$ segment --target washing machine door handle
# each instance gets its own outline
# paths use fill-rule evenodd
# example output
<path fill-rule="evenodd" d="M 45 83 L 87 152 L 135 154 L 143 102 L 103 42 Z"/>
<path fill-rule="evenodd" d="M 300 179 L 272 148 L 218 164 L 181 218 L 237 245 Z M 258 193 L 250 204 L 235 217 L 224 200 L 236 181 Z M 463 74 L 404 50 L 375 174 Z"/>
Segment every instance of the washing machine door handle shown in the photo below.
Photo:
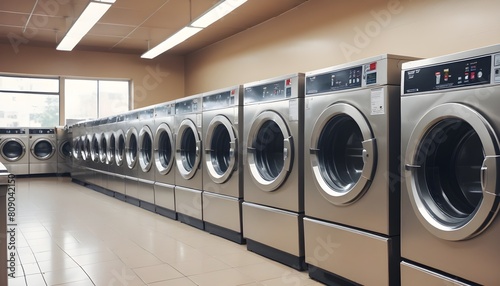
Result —
<path fill-rule="evenodd" d="M 486 156 L 481 167 L 481 171 L 480 175 L 482 187 L 484 192 L 490 194 L 495 195 L 499 195 L 500 191 L 498 187 L 498 181 L 499 179 L 497 175 L 497 168 L 500 164 L 500 158 L 499 154 L 494 156 Z"/>
<path fill-rule="evenodd" d="M 235 151 L 237 148 L 237 139 L 235 138 L 234 140 L 230 141 L 230 145 L 229 154 L 230 158 L 235 158 Z"/>
<path fill-rule="evenodd" d="M 200 157 L 201 147 L 201 142 L 200 140 L 196 140 L 196 157 L 198 158 Z"/>
<path fill-rule="evenodd" d="M 286 171 L 290 171 L 291 167 L 291 162 L 293 155 L 293 139 L 290 135 L 290 137 L 284 139 L 283 141 L 284 145 L 283 149 L 283 153 L 284 167 Z"/>
<path fill-rule="evenodd" d="M 363 149 L 362 152 L 362 157 L 364 165 L 363 171 L 362 172 L 362 176 L 368 180 L 372 180 L 373 173 L 375 169 L 376 159 L 376 140 L 375 138 L 371 138 L 362 142 Z"/>

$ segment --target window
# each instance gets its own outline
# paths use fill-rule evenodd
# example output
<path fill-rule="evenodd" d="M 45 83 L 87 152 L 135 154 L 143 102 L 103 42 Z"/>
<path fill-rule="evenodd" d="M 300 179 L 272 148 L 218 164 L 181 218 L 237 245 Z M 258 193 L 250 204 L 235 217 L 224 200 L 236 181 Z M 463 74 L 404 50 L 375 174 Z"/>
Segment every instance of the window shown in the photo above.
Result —
<path fill-rule="evenodd" d="M 45 78 L 12 76 L 0 76 L 0 96 L 2 104 L 0 104 L 0 126 L 5 127 L 47 127 L 59 125 L 59 78 Z"/>
<path fill-rule="evenodd" d="M 72 79 L 65 79 L 64 83 L 65 89 L 65 117 L 68 119 L 90 119 L 108 116 L 125 112 L 129 110 L 129 81 L 109 80 Z"/>

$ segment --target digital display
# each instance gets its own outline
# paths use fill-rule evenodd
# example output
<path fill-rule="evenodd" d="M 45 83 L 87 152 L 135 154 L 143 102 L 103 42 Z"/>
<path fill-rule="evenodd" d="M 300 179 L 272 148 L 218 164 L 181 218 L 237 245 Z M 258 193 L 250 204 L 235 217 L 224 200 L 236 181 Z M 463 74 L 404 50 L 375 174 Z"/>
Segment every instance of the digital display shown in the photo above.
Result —
<path fill-rule="evenodd" d="M 203 109 L 205 110 L 209 110 L 211 109 L 225 107 L 234 106 L 234 96 L 231 96 L 231 90 L 226 92 L 209 95 L 203 97 Z"/>
<path fill-rule="evenodd" d="M 352 68 L 338 71 L 330 72 L 318 75 L 311 76 L 306 78 L 306 95 L 316 94 L 326 92 L 340 90 L 350 89 L 354 88 L 358 88 L 362 86 L 362 66 Z M 376 80 L 376 73 L 371 73 L 375 75 L 375 82 Z"/>
<path fill-rule="evenodd" d="M 439 90 L 443 90 L 462 87 L 486 84 L 490 84 L 491 68 L 491 56 L 482 57 L 426 67 L 404 71 L 404 94 L 410 94 L 420 92 Z"/>
<path fill-rule="evenodd" d="M 30 127 L 29 132 L 29 134 L 55 134 L 55 130 L 53 129 L 43 128 L 31 129 Z"/>
<path fill-rule="evenodd" d="M 192 100 L 187 100 L 179 102 L 176 102 L 175 106 L 175 110 L 176 114 L 190 113 L 198 111 L 198 100 L 196 99 L 190 99 Z"/>
<path fill-rule="evenodd" d="M 26 134 L 26 133 L 25 129 L 0 129 L 0 134 Z"/>
<path fill-rule="evenodd" d="M 291 96 L 291 88 L 285 89 L 285 80 L 281 80 L 283 81 L 279 81 L 258 86 L 246 87 L 244 91 L 244 103 L 258 102 L 265 101 L 271 101 L 275 100 L 284 99 Z"/>

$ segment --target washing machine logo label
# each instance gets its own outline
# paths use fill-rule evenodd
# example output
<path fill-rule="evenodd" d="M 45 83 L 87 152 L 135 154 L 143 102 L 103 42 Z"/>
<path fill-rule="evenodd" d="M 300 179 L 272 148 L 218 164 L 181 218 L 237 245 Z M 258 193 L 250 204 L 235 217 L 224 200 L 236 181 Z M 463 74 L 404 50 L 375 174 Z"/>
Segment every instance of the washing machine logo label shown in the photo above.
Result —
<path fill-rule="evenodd" d="M 409 80 L 414 78 L 416 73 L 417 75 L 420 71 L 420 69 L 416 69 L 416 70 L 407 71 L 407 73 L 406 71 L 407 77 Z"/>

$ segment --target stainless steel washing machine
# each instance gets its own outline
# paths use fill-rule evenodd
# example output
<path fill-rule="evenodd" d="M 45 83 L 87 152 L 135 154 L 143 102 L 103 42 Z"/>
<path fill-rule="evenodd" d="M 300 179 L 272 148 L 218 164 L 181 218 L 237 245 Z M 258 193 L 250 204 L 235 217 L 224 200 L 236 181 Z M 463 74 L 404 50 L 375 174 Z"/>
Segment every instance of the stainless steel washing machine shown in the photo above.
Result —
<path fill-rule="evenodd" d="M 305 93 L 305 186 L 305 217 L 304 221 L 306 254 L 306 261 L 309 265 L 309 276 L 326 284 L 343 284 L 355 283 L 363 285 L 398 285 L 400 280 L 399 270 L 400 194 L 398 173 L 400 146 L 400 86 L 401 64 L 415 58 L 392 55 L 381 55 L 375 57 L 306 73 Z"/>
<path fill-rule="evenodd" d="M 176 142 L 175 146 L 176 150 L 175 161 L 176 159 L 176 175 L 175 180 L 176 184 L 175 191 L 175 201 L 178 220 L 185 223 L 204 230 L 202 210 L 202 192 L 203 186 L 202 181 L 203 177 L 201 160 L 202 154 L 202 141 L 201 137 L 202 129 L 202 99 L 201 95 L 194 95 L 176 101 L 175 115 L 176 133 Z"/>
<path fill-rule="evenodd" d="M 138 197 L 140 200 L 140 207 L 151 211 L 155 211 L 155 205 L 154 184 L 155 176 L 153 165 L 154 161 L 153 154 L 153 140 L 154 116 L 155 112 L 154 107 L 148 107 L 138 112 L 139 120 L 142 126 L 139 130 L 138 137 L 138 163 L 139 167 L 138 176 Z"/>
<path fill-rule="evenodd" d="M 29 175 L 29 155 L 27 150 L 29 150 L 29 141 L 28 128 L 0 128 L 0 162 L 8 169 L 9 173 L 17 175 Z"/>
<path fill-rule="evenodd" d="M 91 168 L 92 158 L 91 159 L 92 139 L 92 133 L 93 129 L 92 125 L 92 121 L 85 121 L 83 124 L 83 128 L 84 132 L 81 138 L 83 143 L 82 148 L 83 146 L 82 159 L 83 157 L 82 168 L 83 172 L 82 173 L 82 183 L 86 184 L 92 179 L 93 173 L 90 168 Z"/>
<path fill-rule="evenodd" d="M 29 167 L 29 174 L 57 174 L 57 144 L 55 132 L 55 128 L 29 128 L 29 144 L 30 148 Z"/>
<path fill-rule="evenodd" d="M 202 159 L 203 165 L 203 217 L 206 231 L 239 243 L 244 243 L 241 212 L 242 213 L 243 184 L 242 151 L 243 123 L 243 93 L 242 86 L 235 86 L 205 93 L 202 100 L 203 108 L 203 131 L 202 136 L 204 144 L 204 150 Z"/>
<path fill-rule="evenodd" d="M 155 183 L 154 185 L 156 212 L 162 215 L 173 219 L 177 219 L 175 208 L 175 124 L 175 101 L 171 101 L 155 106 L 154 133 L 154 163 Z"/>
<path fill-rule="evenodd" d="M 100 120 L 96 119 L 89 122 L 87 127 L 88 135 L 90 139 L 90 150 L 89 159 L 87 162 L 87 166 L 88 176 L 86 182 L 91 186 L 96 186 L 100 187 L 103 183 L 103 179 L 102 174 L 99 170 L 100 166 L 100 159 L 99 157 L 100 153 L 101 135 L 100 124 Z"/>
<path fill-rule="evenodd" d="M 497 45 L 440 57 L 407 63 L 403 65 L 401 89 L 402 131 L 402 206 L 401 252 L 403 259 L 401 265 L 402 285 L 498 285 L 500 278 L 500 245 L 498 241 L 500 234 L 500 221 L 498 217 L 500 186 L 499 176 L 500 160 L 500 119 L 499 115 L 500 97 L 500 45 Z"/>
<path fill-rule="evenodd" d="M 56 128 L 56 133 L 58 161 L 57 173 L 61 175 L 69 174 L 71 172 L 72 164 L 72 126 L 61 126 Z"/>
<path fill-rule="evenodd" d="M 111 165 L 110 172 L 114 175 L 110 178 L 109 185 L 109 189 L 115 192 L 114 196 L 118 199 L 125 201 L 125 188 L 126 190 L 125 181 L 125 174 L 128 168 L 125 157 L 125 149 L 126 141 L 125 134 L 127 130 L 127 125 L 125 121 L 125 114 L 116 115 L 116 119 L 111 119 L 114 121 L 112 129 L 114 141 L 114 143 L 110 142 L 109 146 L 111 149 L 114 145 L 114 161 Z"/>
<path fill-rule="evenodd" d="M 126 168 L 123 169 L 125 177 L 125 189 L 126 201 L 140 207 L 140 203 L 138 189 L 138 174 L 139 176 L 138 157 L 139 150 L 138 139 L 139 131 L 142 127 L 139 118 L 139 111 L 131 111 L 125 115 L 124 125 L 126 129 L 125 138 L 125 164 Z"/>
<path fill-rule="evenodd" d="M 73 181 L 77 183 L 82 183 L 84 179 L 84 155 L 85 157 L 84 150 L 84 142 L 83 137 L 85 133 L 84 126 L 83 122 L 79 122 L 72 125 L 72 134 L 71 132 L 72 140 L 72 166 L 70 175 Z"/>
<path fill-rule="evenodd" d="M 112 180 L 111 175 L 109 171 L 109 167 L 108 152 L 110 122 L 108 117 L 100 118 L 101 119 L 96 120 L 97 124 L 94 128 L 94 132 L 98 137 L 98 158 L 97 163 L 95 166 L 95 175 L 98 179 L 97 188 L 94 188 L 95 190 L 110 196 L 114 196 L 114 192 L 110 190 L 109 185 L 110 180 Z"/>
<path fill-rule="evenodd" d="M 300 270 L 305 269 L 303 235 L 304 188 L 303 181 L 303 156 L 304 74 L 293 74 L 266 80 L 250 83 L 244 85 L 244 147 L 243 151 L 244 177 L 244 192 L 243 215 L 244 235 L 247 240 L 247 249 Z"/>

